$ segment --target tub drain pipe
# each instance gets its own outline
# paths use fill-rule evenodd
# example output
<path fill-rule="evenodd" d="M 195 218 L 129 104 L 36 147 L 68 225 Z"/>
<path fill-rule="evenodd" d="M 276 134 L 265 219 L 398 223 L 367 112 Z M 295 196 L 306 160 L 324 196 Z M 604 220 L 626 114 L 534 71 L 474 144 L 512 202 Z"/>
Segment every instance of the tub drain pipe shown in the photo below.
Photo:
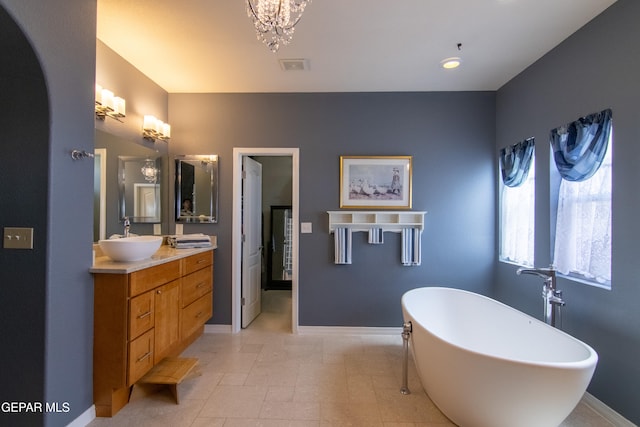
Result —
<path fill-rule="evenodd" d="M 409 347 L 409 340 L 411 335 L 412 329 L 412 324 L 410 321 L 403 323 L 403 329 L 401 334 L 403 341 L 403 374 L 402 386 L 400 390 L 401 394 L 406 395 L 410 394 L 410 391 L 408 387 L 408 369 Z"/>

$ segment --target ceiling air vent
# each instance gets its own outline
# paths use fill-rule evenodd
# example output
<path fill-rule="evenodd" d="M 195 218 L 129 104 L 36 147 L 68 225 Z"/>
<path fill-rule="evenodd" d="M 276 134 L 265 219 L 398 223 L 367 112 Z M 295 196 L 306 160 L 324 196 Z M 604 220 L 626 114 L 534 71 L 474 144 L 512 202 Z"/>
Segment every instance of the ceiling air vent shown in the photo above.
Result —
<path fill-rule="evenodd" d="M 309 63 L 308 59 L 279 59 L 280 65 L 283 71 L 309 71 Z"/>

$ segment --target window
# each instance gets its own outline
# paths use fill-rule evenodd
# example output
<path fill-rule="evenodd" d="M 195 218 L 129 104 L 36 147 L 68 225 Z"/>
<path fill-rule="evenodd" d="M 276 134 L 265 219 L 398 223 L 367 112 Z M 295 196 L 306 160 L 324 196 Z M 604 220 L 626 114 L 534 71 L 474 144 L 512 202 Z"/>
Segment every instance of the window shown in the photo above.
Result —
<path fill-rule="evenodd" d="M 550 139 L 556 168 L 551 170 L 551 180 L 558 183 L 552 189 L 552 209 L 556 209 L 555 222 L 552 226 L 552 261 L 559 273 L 570 278 L 610 289 L 611 285 L 611 214 L 613 134 L 612 129 L 612 111 L 608 109 L 582 118 L 551 131 Z"/>
<path fill-rule="evenodd" d="M 534 226 L 535 204 L 535 165 L 534 158 L 535 138 L 529 138 L 523 141 L 500 150 L 500 169 L 501 173 L 500 188 L 500 239 L 499 260 L 526 266 L 533 266 L 534 258 Z"/>
<path fill-rule="evenodd" d="M 500 241 L 499 260 L 525 266 L 534 266 L 534 225 L 535 203 L 535 159 L 532 157 L 528 175 L 525 181 L 519 187 L 510 187 L 504 184 L 503 180 L 500 180 Z"/>
<path fill-rule="evenodd" d="M 611 219 L 612 133 L 609 133 L 609 142 L 603 162 L 595 174 L 587 180 L 576 182 L 561 179 L 558 195 L 556 227 L 553 252 L 553 263 L 561 274 L 604 287 L 611 288 Z"/>

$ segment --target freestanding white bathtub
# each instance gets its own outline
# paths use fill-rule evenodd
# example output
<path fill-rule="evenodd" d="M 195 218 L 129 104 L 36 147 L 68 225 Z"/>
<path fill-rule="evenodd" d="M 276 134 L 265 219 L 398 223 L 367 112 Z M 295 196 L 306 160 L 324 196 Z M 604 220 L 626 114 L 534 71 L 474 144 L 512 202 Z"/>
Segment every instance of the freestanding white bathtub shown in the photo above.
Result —
<path fill-rule="evenodd" d="M 597 363 L 598 355 L 590 346 L 559 330 L 495 300 L 470 292 L 451 288 L 425 287 L 406 292 L 401 299 L 405 322 L 412 323 L 411 346 L 418 373 L 427 394 L 446 416 L 461 427 L 556 427 L 571 413 L 582 397 L 591 379 Z"/>

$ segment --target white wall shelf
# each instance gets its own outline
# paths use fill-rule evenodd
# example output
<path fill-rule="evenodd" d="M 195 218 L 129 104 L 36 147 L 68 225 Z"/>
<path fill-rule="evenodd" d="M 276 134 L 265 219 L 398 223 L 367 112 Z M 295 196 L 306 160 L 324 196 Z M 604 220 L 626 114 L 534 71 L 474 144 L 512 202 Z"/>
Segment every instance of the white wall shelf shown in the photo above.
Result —
<path fill-rule="evenodd" d="M 427 211 L 326 211 L 329 215 L 329 232 L 333 233 L 336 228 L 350 228 L 352 232 L 356 232 L 360 231 L 367 232 L 372 228 L 380 228 L 387 232 L 399 232 L 405 228 L 418 228 L 421 232 L 424 228 L 424 217 Z"/>

